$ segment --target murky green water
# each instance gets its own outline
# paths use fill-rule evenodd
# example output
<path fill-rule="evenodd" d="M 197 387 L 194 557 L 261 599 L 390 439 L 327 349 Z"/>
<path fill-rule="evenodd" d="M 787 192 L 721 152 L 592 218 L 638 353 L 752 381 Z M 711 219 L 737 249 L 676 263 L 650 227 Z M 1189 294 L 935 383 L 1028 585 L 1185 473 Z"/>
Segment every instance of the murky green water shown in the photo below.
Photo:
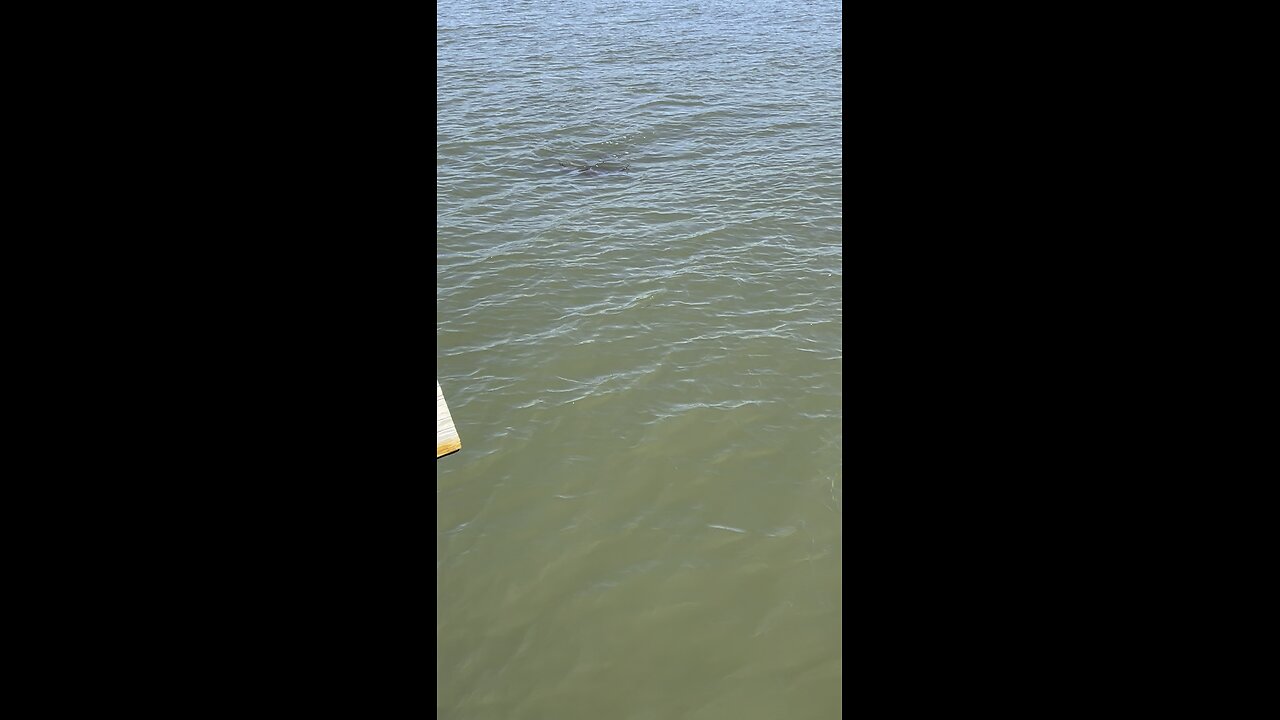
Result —
<path fill-rule="evenodd" d="M 842 410 L 841 242 L 842 45 L 838 2 L 482 2 L 442 0 L 437 9 L 437 374 L 463 442 L 462 451 L 437 461 L 436 716 L 443 718 L 835 718 L 841 707 Z"/>

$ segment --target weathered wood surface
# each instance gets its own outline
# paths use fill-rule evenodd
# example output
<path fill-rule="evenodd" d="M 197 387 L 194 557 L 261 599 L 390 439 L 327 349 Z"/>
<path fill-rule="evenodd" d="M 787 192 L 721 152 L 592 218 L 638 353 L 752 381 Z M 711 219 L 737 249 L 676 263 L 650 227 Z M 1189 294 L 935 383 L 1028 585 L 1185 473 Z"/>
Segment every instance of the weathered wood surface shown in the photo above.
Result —
<path fill-rule="evenodd" d="M 443 395 L 440 385 L 437 380 L 437 458 L 458 451 L 461 447 L 460 438 L 455 428 L 454 423 Z"/>

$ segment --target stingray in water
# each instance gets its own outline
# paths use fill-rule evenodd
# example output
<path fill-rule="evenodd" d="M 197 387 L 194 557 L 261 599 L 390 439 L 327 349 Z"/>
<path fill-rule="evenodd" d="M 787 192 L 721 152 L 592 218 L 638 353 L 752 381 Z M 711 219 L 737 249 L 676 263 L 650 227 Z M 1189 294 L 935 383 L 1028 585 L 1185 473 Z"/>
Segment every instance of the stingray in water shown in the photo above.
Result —
<path fill-rule="evenodd" d="M 629 164 L 607 161 L 601 161 L 593 164 L 571 163 L 561 161 L 557 163 L 562 167 L 569 168 L 575 170 L 581 175 L 592 176 L 604 174 L 626 172 L 630 170 Z"/>

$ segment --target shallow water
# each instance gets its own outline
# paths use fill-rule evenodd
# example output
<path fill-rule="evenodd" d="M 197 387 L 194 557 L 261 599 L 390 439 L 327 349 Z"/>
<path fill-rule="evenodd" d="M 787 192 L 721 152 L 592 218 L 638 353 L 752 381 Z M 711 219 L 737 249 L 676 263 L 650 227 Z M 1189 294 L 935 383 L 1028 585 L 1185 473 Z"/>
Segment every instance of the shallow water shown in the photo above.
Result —
<path fill-rule="evenodd" d="M 835 718 L 841 707 L 842 399 L 841 5 L 804 2 L 442 2 L 437 5 L 437 373 L 464 447 L 437 462 L 436 664 L 438 718 Z"/>

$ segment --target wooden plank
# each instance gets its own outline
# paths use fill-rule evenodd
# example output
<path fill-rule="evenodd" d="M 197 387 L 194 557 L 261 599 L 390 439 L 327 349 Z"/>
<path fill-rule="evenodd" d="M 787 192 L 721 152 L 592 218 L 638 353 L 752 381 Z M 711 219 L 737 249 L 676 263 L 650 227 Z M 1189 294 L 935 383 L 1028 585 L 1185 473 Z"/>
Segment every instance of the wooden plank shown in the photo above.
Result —
<path fill-rule="evenodd" d="M 460 450 L 461 446 L 460 438 L 455 428 L 454 423 L 443 395 L 441 388 L 437 380 L 437 458 Z"/>

